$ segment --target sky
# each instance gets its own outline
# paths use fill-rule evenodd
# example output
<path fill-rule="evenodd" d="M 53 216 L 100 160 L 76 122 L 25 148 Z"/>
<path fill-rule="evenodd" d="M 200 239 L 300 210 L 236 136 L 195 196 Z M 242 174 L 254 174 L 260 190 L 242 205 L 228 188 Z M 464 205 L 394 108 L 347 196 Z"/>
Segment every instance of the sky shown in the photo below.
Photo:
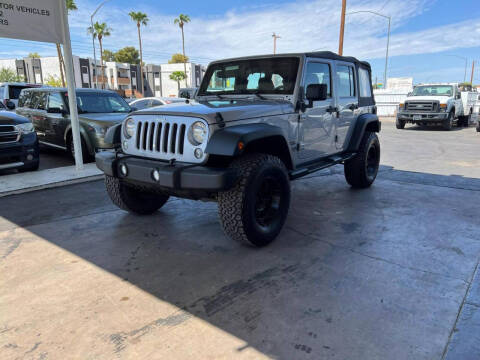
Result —
<path fill-rule="evenodd" d="M 195 0 L 165 1 L 151 0 L 109 0 L 96 15 L 95 20 L 107 23 L 112 30 L 112 35 L 104 40 L 104 48 L 115 51 L 126 46 L 138 46 L 136 24 L 131 21 L 128 14 L 132 10 L 145 12 L 151 21 L 142 30 L 144 61 L 148 63 L 166 63 L 173 53 L 181 52 L 181 31 L 172 21 L 181 13 L 190 15 L 191 22 L 185 26 L 185 40 L 186 54 L 195 62 L 207 65 L 210 61 L 230 57 L 273 53 L 273 31 L 281 36 L 277 41 L 277 53 L 283 53 L 322 50 L 338 51 L 338 42 L 340 22 L 341 0 L 302 0 L 298 1 L 278 0 L 273 1 Z M 462 82 L 465 77 L 465 57 L 467 61 L 466 80 L 470 79 L 472 60 L 478 61 L 473 83 L 480 83 L 480 5 L 477 0 L 347 0 L 347 13 L 345 30 L 344 53 L 371 62 L 374 78 L 383 79 L 386 53 L 388 19 L 366 13 L 347 14 L 358 11 L 375 11 L 391 17 L 390 55 L 387 73 L 389 77 L 413 77 L 415 82 Z M 90 23 L 90 15 L 101 0 L 75 0 L 79 11 L 72 12 L 69 17 L 73 51 L 75 55 L 93 57 L 92 42 L 86 30 Z M 55 45 L 8 39 L 0 39 L 0 58 L 24 57 L 30 52 L 37 52 L 42 56 L 56 56 Z"/>

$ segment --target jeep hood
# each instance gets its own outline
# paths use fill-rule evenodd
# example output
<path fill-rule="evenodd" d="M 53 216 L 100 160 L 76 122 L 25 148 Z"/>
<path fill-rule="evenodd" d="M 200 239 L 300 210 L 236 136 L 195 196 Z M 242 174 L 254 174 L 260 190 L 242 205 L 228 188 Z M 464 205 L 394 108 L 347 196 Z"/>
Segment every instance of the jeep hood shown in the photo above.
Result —
<path fill-rule="evenodd" d="M 411 97 L 407 97 L 405 101 L 409 102 L 410 101 L 438 101 L 441 103 L 445 103 L 450 99 L 452 99 L 452 97 L 448 96 L 409 96 Z"/>
<path fill-rule="evenodd" d="M 185 103 L 173 104 L 146 109 L 132 113 L 136 115 L 166 115 L 179 116 L 200 117 L 205 119 L 210 124 L 215 124 L 222 120 L 217 114 L 221 114 L 221 118 L 226 122 L 263 117 L 280 115 L 294 112 L 293 104 L 285 100 L 249 100 L 231 99 L 233 100 L 198 101 L 192 101 L 188 104 Z"/>

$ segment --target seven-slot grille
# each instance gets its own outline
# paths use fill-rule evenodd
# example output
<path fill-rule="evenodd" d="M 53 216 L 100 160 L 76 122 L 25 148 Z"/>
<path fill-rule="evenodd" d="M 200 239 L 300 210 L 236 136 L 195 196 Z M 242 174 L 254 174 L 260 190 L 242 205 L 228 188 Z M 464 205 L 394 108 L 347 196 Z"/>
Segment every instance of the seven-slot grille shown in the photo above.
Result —
<path fill-rule="evenodd" d="M 432 112 L 437 111 L 437 103 L 435 102 L 421 102 L 415 101 L 417 102 L 407 102 L 406 106 L 406 110 L 410 111 L 427 112 Z"/>
<path fill-rule="evenodd" d="M 170 154 L 183 155 L 184 151 L 186 129 L 186 125 L 180 123 L 168 121 L 138 121 L 136 129 L 136 138 L 135 145 L 136 149 L 143 151 Z"/>
<path fill-rule="evenodd" d="M 11 143 L 19 141 L 20 133 L 14 125 L 0 125 L 0 143 Z"/>

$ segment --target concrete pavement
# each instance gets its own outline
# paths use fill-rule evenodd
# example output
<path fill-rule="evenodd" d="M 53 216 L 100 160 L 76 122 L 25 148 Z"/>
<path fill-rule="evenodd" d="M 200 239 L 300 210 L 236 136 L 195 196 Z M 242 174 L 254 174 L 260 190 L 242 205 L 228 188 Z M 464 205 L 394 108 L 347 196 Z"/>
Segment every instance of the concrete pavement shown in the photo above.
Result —
<path fill-rule="evenodd" d="M 383 152 L 382 171 L 372 189 L 355 191 L 347 187 L 340 166 L 293 183 L 293 200 L 287 225 L 275 243 L 261 250 L 243 247 L 225 238 L 218 223 L 215 204 L 173 199 L 155 215 L 147 217 L 134 216 L 117 209 L 109 201 L 101 181 L 0 198 L 0 359 L 212 359 L 217 358 L 346 359 L 464 359 L 464 354 L 479 355 L 480 350 L 470 331 L 478 329 L 480 280 L 475 274 L 480 258 L 479 214 L 480 210 L 480 169 L 473 166 L 456 166 L 452 161 L 461 157 L 468 163 L 474 161 L 479 148 L 461 144 L 478 140 L 466 129 L 438 135 L 435 131 L 406 130 L 400 133 L 388 122 L 381 135 Z M 429 162 L 421 156 L 414 156 L 414 148 L 432 156 Z M 411 154 L 410 162 L 402 157 Z"/>

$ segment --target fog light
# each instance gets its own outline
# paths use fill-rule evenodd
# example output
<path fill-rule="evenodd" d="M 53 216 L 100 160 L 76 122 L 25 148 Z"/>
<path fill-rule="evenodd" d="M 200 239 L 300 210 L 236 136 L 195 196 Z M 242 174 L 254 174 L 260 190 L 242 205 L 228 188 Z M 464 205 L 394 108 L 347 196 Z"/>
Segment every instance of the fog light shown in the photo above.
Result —
<path fill-rule="evenodd" d="M 154 181 L 159 182 L 160 180 L 160 174 L 158 170 L 156 169 L 155 168 L 152 172 L 152 177 Z"/>
<path fill-rule="evenodd" d="M 203 155 L 203 151 L 199 148 L 197 148 L 194 150 L 194 154 L 197 159 L 203 158 L 202 157 Z"/>
<path fill-rule="evenodd" d="M 121 164 L 120 169 L 121 175 L 123 176 L 127 176 L 128 172 L 128 169 L 126 165 L 125 164 Z"/>
<path fill-rule="evenodd" d="M 125 141 L 123 141 L 123 146 L 124 150 L 127 150 L 128 148 L 128 143 L 125 139 Z"/>
<path fill-rule="evenodd" d="M 33 160 L 33 155 L 29 154 L 27 156 L 27 160 L 29 161 Z"/>

